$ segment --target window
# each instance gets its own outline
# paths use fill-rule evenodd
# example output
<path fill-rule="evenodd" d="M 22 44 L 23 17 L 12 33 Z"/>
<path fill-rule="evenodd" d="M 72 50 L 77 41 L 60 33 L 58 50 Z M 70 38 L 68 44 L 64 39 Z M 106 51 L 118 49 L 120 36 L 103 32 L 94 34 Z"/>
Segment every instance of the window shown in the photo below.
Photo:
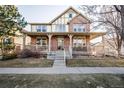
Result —
<path fill-rule="evenodd" d="M 47 39 L 46 38 L 38 37 L 37 38 L 37 42 L 36 43 L 37 45 L 46 46 L 47 44 Z"/>
<path fill-rule="evenodd" d="M 65 24 L 59 24 L 57 25 L 56 26 L 56 31 L 59 32 L 65 32 L 66 31 Z"/>
<path fill-rule="evenodd" d="M 75 38 L 74 38 L 73 42 L 73 46 L 76 47 L 81 47 L 86 45 L 86 40 L 87 39 L 83 38 L 79 37 L 81 38 L 77 37 Z"/>
<path fill-rule="evenodd" d="M 42 38 L 38 37 L 36 43 L 37 45 L 41 45 L 41 39 Z"/>
<path fill-rule="evenodd" d="M 47 30 L 47 26 L 43 25 L 40 25 L 36 27 L 36 31 L 39 32 L 46 32 Z"/>
<path fill-rule="evenodd" d="M 74 29 L 75 33 L 77 29 L 75 27 Z"/>
<path fill-rule="evenodd" d="M 72 14 L 69 14 L 69 18 L 72 18 Z"/>
<path fill-rule="evenodd" d="M 42 38 L 42 46 L 46 46 L 47 45 L 47 41 L 46 38 Z"/>
<path fill-rule="evenodd" d="M 76 32 L 85 32 L 85 29 L 83 25 L 81 24 L 74 24 L 73 27 L 73 31 Z"/>
<path fill-rule="evenodd" d="M 47 31 L 47 27 L 46 26 L 42 26 L 42 32 L 46 32 Z"/>
<path fill-rule="evenodd" d="M 3 42 L 5 43 L 3 44 L 12 44 L 12 39 L 10 38 L 5 38 Z"/>
<path fill-rule="evenodd" d="M 81 39 L 74 39 L 73 43 L 74 47 L 81 47 L 83 43 Z"/>
<path fill-rule="evenodd" d="M 36 30 L 37 28 L 37 32 L 41 32 L 41 26 L 37 26 Z"/>

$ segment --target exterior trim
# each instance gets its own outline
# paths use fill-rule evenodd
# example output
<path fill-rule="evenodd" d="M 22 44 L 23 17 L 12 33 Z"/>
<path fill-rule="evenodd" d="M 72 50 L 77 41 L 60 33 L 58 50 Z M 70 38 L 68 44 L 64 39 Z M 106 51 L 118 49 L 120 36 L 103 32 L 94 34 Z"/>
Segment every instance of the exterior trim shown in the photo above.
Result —
<path fill-rule="evenodd" d="M 86 36 L 90 36 L 90 39 L 92 39 L 96 38 L 100 36 L 102 36 L 106 34 L 106 32 L 22 32 L 30 36 L 35 36 L 42 35 L 46 35 L 50 34 L 55 35 L 70 35 L 68 34 L 75 35 Z"/>

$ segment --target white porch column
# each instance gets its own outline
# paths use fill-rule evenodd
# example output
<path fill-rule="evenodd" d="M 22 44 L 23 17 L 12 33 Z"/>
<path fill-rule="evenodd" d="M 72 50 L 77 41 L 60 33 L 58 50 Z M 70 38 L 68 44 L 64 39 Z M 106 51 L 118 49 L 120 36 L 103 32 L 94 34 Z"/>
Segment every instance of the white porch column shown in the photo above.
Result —
<path fill-rule="evenodd" d="M 70 43 L 69 48 L 71 59 L 72 57 L 72 39 L 73 35 L 69 35 Z"/>
<path fill-rule="evenodd" d="M 23 34 L 23 44 L 22 49 L 25 49 L 26 43 L 26 34 Z"/>
<path fill-rule="evenodd" d="M 48 50 L 50 53 L 51 49 L 51 39 L 52 35 L 50 33 L 48 36 L 49 40 Z"/>
<path fill-rule="evenodd" d="M 102 39 L 103 47 L 103 56 L 105 56 L 105 44 L 104 35 L 102 35 Z"/>

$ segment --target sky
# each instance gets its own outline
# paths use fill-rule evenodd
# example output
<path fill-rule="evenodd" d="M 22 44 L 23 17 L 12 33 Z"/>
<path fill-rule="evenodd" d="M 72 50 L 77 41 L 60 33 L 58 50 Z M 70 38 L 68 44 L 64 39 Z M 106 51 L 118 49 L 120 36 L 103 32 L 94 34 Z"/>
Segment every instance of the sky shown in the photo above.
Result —
<path fill-rule="evenodd" d="M 20 13 L 20 15 L 21 13 L 24 18 L 25 16 L 25 20 L 29 23 L 33 22 L 34 23 L 47 23 L 51 21 L 53 19 L 58 15 L 60 14 L 69 7 L 71 6 L 56 6 L 48 5 L 50 6 L 46 5 L 19 5 L 21 6 L 17 6 Z M 30 30 L 30 27 L 28 26 L 25 28 L 28 30 Z M 77 9 L 80 7 L 76 6 L 72 6 Z"/>
<path fill-rule="evenodd" d="M 33 23 L 31 22 L 36 23 L 47 23 L 51 21 L 53 19 L 58 15 L 60 14 L 69 7 L 71 6 L 63 6 L 59 5 L 60 6 L 54 5 L 19 5 L 17 6 L 20 13 L 24 18 L 25 16 L 25 20 L 29 23 Z M 73 7 L 79 11 L 82 12 L 79 8 L 79 6 L 72 6 Z M 29 31 L 30 31 L 31 28 L 29 24 L 25 29 Z M 86 16 L 83 12 L 82 14 L 85 16 Z M 94 40 L 97 41 L 99 41 L 99 39 Z"/>
<path fill-rule="evenodd" d="M 25 20 L 29 23 L 33 23 L 31 22 L 36 23 L 47 23 L 51 21 L 53 19 L 58 15 L 60 14 L 69 7 L 71 6 L 65 6 L 59 5 L 60 6 L 54 5 L 19 5 L 17 6 L 20 13 L 20 15 L 21 13 L 24 18 L 25 16 Z M 73 7 L 79 11 L 80 11 L 79 8 L 79 6 L 72 6 Z M 25 29 L 29 31 L 30 31 L 30 26 L 28 25 Z"/>

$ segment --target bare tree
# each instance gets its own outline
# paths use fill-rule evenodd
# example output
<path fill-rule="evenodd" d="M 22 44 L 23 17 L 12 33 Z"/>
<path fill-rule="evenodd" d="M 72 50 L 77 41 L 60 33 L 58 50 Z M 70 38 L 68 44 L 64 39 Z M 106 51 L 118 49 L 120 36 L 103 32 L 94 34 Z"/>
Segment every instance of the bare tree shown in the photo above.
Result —
<path fill-rule="evenodd" d="M 80 10 L 81 9 L 87 13 L 88 13 L 90 18 L 91 18 L 91 23 L 96 24 L 98 25 L 93 25 L 93 29 L 104 28 L 106 30 L 107 34 L 106 36 L 108 37 L 105 39 L 118 53 L 118 56 L 120 56 L 121 52 L 120 53 L 121 49 L 122 41 L 124 37 L 124 33 L 123 33 L 124 31 L 122 29 L 122 14 L 121 16 L 120 11 L 117 11 L 117 9 L 121 10 L 123 8 L 118 9 L 120 8 L 117 6 L 110 6 L 112 5 L 108 6 L 105 5 L 101 6 L 80 6 Z M 112 40 L 113 42 L 110 41 Z M 124 9 L 123 10 L 124 12 Z"/>

